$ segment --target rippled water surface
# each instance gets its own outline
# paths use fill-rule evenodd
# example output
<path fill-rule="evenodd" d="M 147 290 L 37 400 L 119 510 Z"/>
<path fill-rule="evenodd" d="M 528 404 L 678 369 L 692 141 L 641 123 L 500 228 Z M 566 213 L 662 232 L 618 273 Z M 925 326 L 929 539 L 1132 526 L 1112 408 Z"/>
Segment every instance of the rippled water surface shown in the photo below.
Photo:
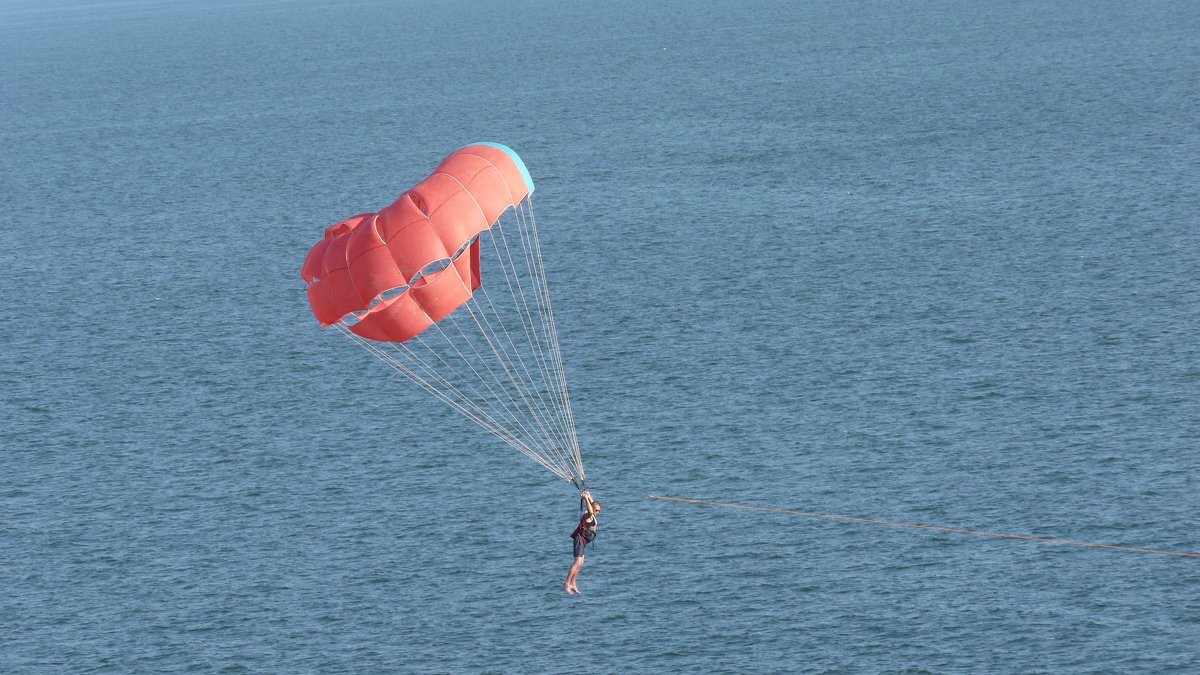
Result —
<path fill-rule="evenodd" d="M 657 501 L 655 494 L 1177 551 L 1200 551 L 1200 124 L 1200 12 L 1194 2 L 851 2 L 557 3 L 4 0 L 0 5 L 0 480 L 0 670 L 8 672 L 1194 672 L 1200 669 L 1200 560 L 977 537 Z M 577 504 L 570 486 L 441 407 L 312 319 L 297 269 L 326 224 L 387 204 L 454 149 L 474 140 L 502 141 L 520 152 L 538 184 L 537 208 L 584 459 L 605 515 L 575 598 L 561 593 Z"/>

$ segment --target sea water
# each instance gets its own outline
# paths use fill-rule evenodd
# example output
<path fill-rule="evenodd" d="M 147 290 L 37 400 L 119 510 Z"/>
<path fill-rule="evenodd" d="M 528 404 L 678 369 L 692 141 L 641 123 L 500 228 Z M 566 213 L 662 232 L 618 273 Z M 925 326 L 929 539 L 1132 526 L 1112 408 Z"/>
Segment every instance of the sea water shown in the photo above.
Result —
<path fill-rule="evenodd" d="M 932 532 L 649 500 L 652 494 L 1157 549 L 1200 552 L 1200 124 L 1200 11 L 1194 2 L 515 2 L 5 0 L 0 6 L 0 664 L 4 672 L 1194 672 L 1200 669 L 1200 560 Z M 483 139 L 513 146 L 529 167 L 583 458 L 604 513 L 575 598 L 562 593 L 578 506 L 570 486 L 471 425 L 312 319 L 297 270 L 327 224 L 387 205 L 458 146 Z"/>

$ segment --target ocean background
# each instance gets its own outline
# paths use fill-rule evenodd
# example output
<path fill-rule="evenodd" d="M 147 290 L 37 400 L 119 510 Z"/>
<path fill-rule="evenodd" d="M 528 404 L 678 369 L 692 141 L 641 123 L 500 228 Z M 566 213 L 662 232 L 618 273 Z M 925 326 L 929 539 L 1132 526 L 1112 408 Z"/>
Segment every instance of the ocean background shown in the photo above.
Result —
<path fill-rule="evenodd" d="M 496 2 L 213 0 L 0 0 L 0 672 L 385 673 L 1200 672 L 1200 560 L 924 531 L 651 500 L 650 494 L 1200 553 L 1200 4 L 1185 0 L 1108 1 Z M 579 500 L 569 485 L 465 421 L 312 318 L 298 270 L 327 224 L 388 204 L 456 148 L 481 139 L 511 145 L 528 164 L 585 465 L 604 513 L 575 598 L 561 592 Z"/>

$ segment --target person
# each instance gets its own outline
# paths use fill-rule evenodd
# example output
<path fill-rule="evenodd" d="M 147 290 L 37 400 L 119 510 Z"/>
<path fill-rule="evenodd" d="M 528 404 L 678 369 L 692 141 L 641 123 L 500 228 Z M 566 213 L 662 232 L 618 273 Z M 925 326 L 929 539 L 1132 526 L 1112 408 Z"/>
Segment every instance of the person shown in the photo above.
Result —
<path fill-rule="evenodd" d="M 589 491 L 585 490 L 580 494 L 586 505 L 586 512 L 581 514 L 578 526 L 572 533 L 574 561 L 569 570 L 564 589 L 569 594 L 581 594 L 577 584 L 577 579 L 584 562 L 584 553 L 587 545 L 594 539 L 598 525 L 596 517 L 601 509 L 601 505 L 593 500 Z"/>

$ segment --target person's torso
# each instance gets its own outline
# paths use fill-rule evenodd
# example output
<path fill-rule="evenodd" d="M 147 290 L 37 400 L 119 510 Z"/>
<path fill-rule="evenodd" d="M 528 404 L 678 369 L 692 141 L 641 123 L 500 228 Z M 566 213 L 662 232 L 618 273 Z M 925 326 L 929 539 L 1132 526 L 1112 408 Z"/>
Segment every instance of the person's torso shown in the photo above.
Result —
<path fill-rule="evenodd" d="M 589 541 L 594 537 L 596 526 L 596 521 L 591 515 L 586 513 L 581 515 L 579 523 L 577 527 L 572 533 L 572 537 L 581 537 Z"/>

